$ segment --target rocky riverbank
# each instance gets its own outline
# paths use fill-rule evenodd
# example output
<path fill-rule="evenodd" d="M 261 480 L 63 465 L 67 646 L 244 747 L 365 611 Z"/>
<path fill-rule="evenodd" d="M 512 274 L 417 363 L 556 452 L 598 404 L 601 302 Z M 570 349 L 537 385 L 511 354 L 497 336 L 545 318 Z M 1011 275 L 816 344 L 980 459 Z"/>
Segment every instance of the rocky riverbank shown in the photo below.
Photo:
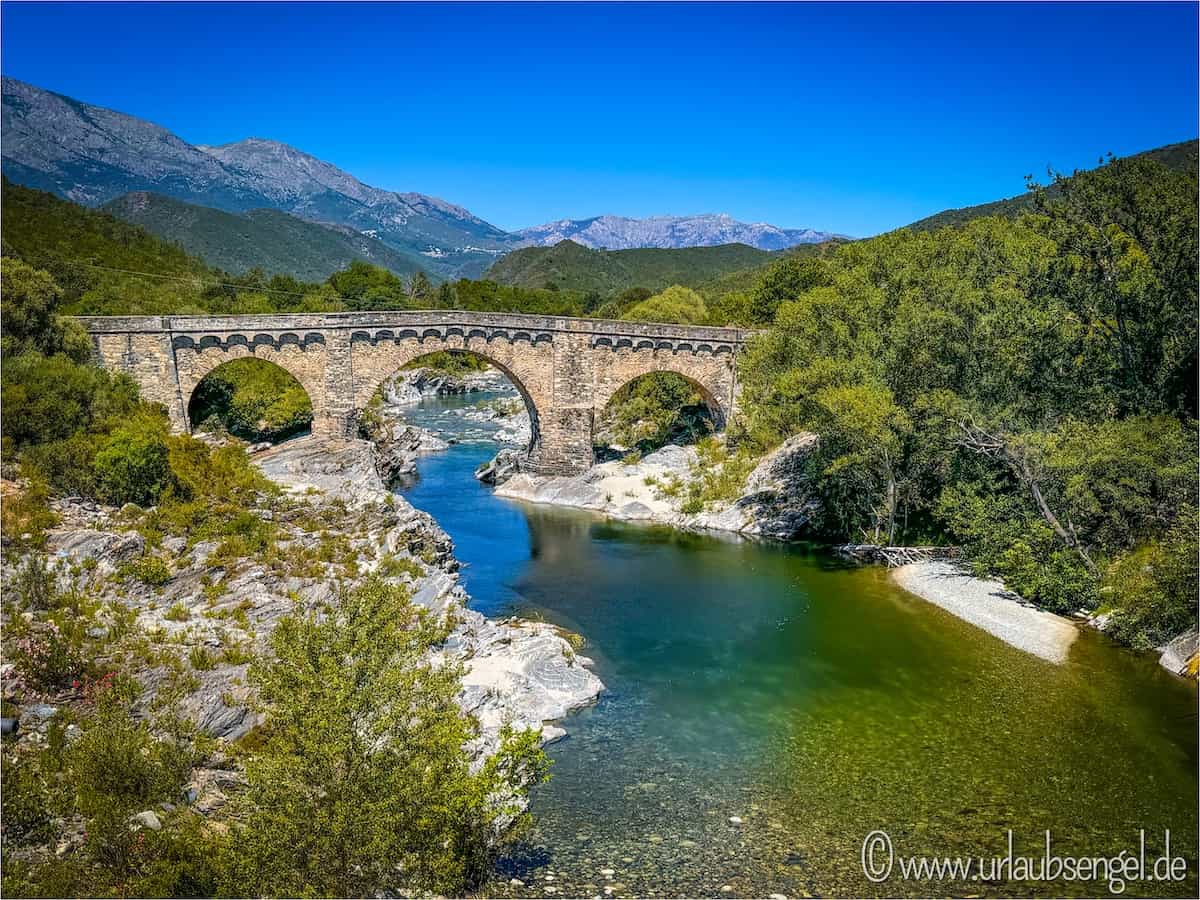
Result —
<path fill-rule="evenodd" d="M 353 508 L 390 509 L 418 536 L 418 545 L 431 544 L 440 549 L 424 578 L 414 580 L 413 600 L 437 612 L 452 610 L 459 624 L 447 643 L 446 652 L 467 661 L 463 706 L 479 718 L 486 737 L 493 738 L 505 721 L 522 728 L 541 728 L 544 740 L 552 740 L 566 733 L 553 722 L 594 701 L 604 686 L 590 670 L 591 660 L 574 652 L 582 638 L 565 636 L 552 625 L 510 619 L 493 621 L 468 608 L 469 597 L 459 583 L 451 539 L 428 514 L 415 510 L 403 498 L 387 491 L 380 476 L 382 466 L 370 441 L 335 443 L 307 440 L 284 445 L 261 455 L 256 461 L 267 476 L 297 496 L 308 496 L 314 488 L 324 497 L 345 502 Z M 392 550 L 405 545 L 406 535 L 385 531 L 370 536 L 376 546 Z"/>
<path fill-rule="evenodd" d="M 820 509 L 805 470 L 805 463 L 817 443 L 817 436 L 805 433 L 794 436 L 756 463 L 729 499 L 697 499 L 688 486 L 704 479 L 707 467 L 698 448 L 669 445 L 634 462 L 612 461 L 595 465 L 582 474 L 571 476 L 541 476 L 519 471 L 519 458 L 510 452 L 501 454 L 491 465 L 483 467 L 476 476 L 496 486 L 497 495 L 519 500 L 589 509 L 617 519 L 658 523 L 691 530 L 713 530 L 791 541 L 804 536 Z"/>
<path fill-rule="evenodd" d="M 1078 635 L 1077 627 L 1068 620 L 1028 604 L 997 581 L 975 577 L 954 562 L 946 561 L 914 562 L 891 570 L 893 578 L 906 590 L 940 607 L 1017 648 L 1051 662 L 1060 664 L 1066 661 L 1071 645 Z"/>
<path fill-rule="evenodd" d="M 259 723 L 246 677 L 249 661 L 264 650 L 267 637 L 282 616 L 317 609 L 372 576 L 408 586 L 414 602 L 439 614 L 451 614 L 457 624 L 442 652 L 466 663 L 461 705 L 478 717 L 483 730 L 474 750 L 481 754 L 495 748 L 503 724 L 540 730 L 545 742 L 565 733 L 554 722 L 595 699 L 604 687 L 577 650 L 583 642 L 544 623 L 490 620 L 467 607 L 469 599 L 459 582 L 452 541 L 431 517 L 384 489 L 372 444 L 361 440 L 333 442 L 309 436 L 254 456 L 259 468 L 286 492 L 245 512 L 247 534 L 268 523 L 272 536 L 269 549 L 251 549 L 252 541 L 195 540 L 156 533 L 153 510 L 117 509 L 75 499 L 54 502 L 59 522 L 48 534 L 44 553 L 60 590 L 87 597 L 95 619 L 87 630 L 99 662 L 119 659 L 144 689 L 138 705 L 148 710 L 165 690 L 179 691 L 172 707 L 225 745 L 245 736 Z M 5 672 L 6 700 L 20 704 L 21 740 L 40 741 L 57 708 L 77 702 L 76 689 L 34 697 Z M 214 793 L 205 801 L 215 808 L 223 789 L 238 779 L 237 772 L 197 772 L 197 793 Z M 9 560 L 5 581 L 11 585 L 26 560 Z"/>

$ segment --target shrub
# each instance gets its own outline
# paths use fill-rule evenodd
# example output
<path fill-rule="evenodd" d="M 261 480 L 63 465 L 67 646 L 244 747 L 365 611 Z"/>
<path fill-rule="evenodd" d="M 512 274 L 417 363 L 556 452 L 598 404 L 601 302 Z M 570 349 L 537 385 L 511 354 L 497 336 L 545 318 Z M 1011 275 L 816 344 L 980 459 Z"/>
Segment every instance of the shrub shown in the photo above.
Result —
<path fill-rule="evenodd" d="M 207 671 L 215 668 L 216 660 L 213 654 L 203 645 L 195 645 L 190 649 L 188 659 L 192 668 L 197 671 Z"/>
<path fill-rule="evenodd" d="M 34 689 L 49 690 L 63 687 L 81 678 L 88 670 L 87 660 L 79 646 L 67 636 L 57 623 L 49 621 L 32 625 L 28 631 L 13 642 L 13 656 L 17 671 L 23 683 Z"/>
<path fill-rule="evenodd" d="M 54 575 L 48 568 L 44 557 L 39 554 L 31 554 L 17 570 L 11 586 L 26 609 L 37 611 L 49 610 L 53 606 L 57 591 Z"/>
<path fill-rule="evenodd" d="M 167 621 L 181 622 L 187 621 L 190 617 L 190 613 L 187 607 L 181 602 L 175 602 L 167 611 L 163 616 Z"/>
<path fill-rule="evenodd" d="M 414 578 L 420 578 L 423 574 L 423 569 L 416 561 L 408 557 L 402 557 L 390 554 L 379 563 L 377 573 L 383 577 L 394 577 L 406 574 Z"/>
<path fill-rule="evenodd" d="M 149 415 L 141 415 L 114 430 L 96 454 L 94 466 L 100 496 L 108 502 L 118 505 L 133 503 L 143 506 L 153 506 L 174 482 L 168 459 L 168 435 L 166 423 L 162 418 Z"/>
<path fill-rule="evenodd" d="M 448 662 L 434 667 L 427 654 L 444 641 L 448 628 L 411 603 L 405 591 L 375 579 L 345 597 L 327 615 L 284 618 L 271 636 L 273 653 L 250 669 L 267 715 L 265 745 L 246 761 L 247 789 L 235 799 L 237 828 L 223 890 L 236 894 L 361 896 L 400 890 L 460 895 L 487 875 L 497 843 L 528 821 L 519 802 L 528 786 L 544 777 L 546 762 L 534 732 L 505 733 L 501 749 L 474 772 L 464 748 L 479 726 L 456 705 L 462 668 Z"/>
<path fill-rule="evenodd" d="M 88 687 L 87 694 L 95 710 L 83 720 L 81 737 L 63 751 L 60 778 L 69 811 L 84 817 L 84 841 L 81 849 L 59 858 L 50 855 L 44 863 L 11 866 L 5 859 L 4 893 L 23 896 L 211 896 L 215 888 L 215 869 L 219 848 L 199 817 L 187 810 L 159 814 L 164 826 L 160 832 L 130 827 L 130 816 L 163 800 L 175 799 L 197 756 L 189 735 L 176 730 L 168 740 L 155 736 L 155 729 L 172 723 L 151 724 L 134 719 L 130 705 L 134 685 L 111 674 Z M 8 841 L 10 820 L 9 767 L 5 764 L 5 837 Z M 40 755 L 43 762 L 52 755 L 49 751 Z"/>
<path fill-rule="evenodd" d="M 1195 624 L 1197 613 L 1197 584 L 1200 580 L 1196 552 L 1198 533 L 1196 508 L 1186 507 L 1174 525 L 1162 539 L 1149 542 L 1118 559 L 1105 574 L 1101 597 L 1113 607 L 1109 631 L 1117 639 L 1140 649 L 1149 649 L 1159 646 Z"/>
<path fill-rule="evenodd" d="M 158 557 L 152 556 L 145 556 L 121 566 L 120 574 L 124 578 L 131 578 L 151 587 L 162 587 L 171 579 L 171 571 L 165 561 Z"/>
<path fill-rule="evenodd" d="M 5 411 L 4 434 L 12 439 L 17 448 L 68 438 L 76 432 L 97 428 L 132 414 L 138 409 L 137 387 L 127 375 L 109 373 L 94 366 L 81 364 L 61 355 L 45 357 L 35 353 L 5 359 L 2 375 L 2 404 Z"/>
<path fill-rule="evenodd" d="M 2 769 L 3 807 L 3 833 L 5 846 L 20 846 L 45 842 L 52 837 L 54 830 L 54 820 L 50 810 L 48 793 L 41 773 L 30 753 L 18 752 L 10 755 L 6 753 Z"/>
<path fill-rule="evenodd" d="M 249 441 L 280 440 L 305 430 L 311 426 L 313 414 L 311 402 L 305 390 L 291 374 L 275 364 L 259 359 L 238 359 L 221 365 L 205 376 L 194 393 L 189 408 L 191 420 L 196 423 L 214 419 L 231 434 Z"/>
<path fill-rule="evenodd" d="M 84 362 L 89 358 L 91 350 L 90 340 L 79 324 L 56 315 L 62 299 L 62 290 L 49 273 L 35 268 L 18 259 L 5 257 L 0 264 L 4 302 L 0 309 L 3 337 L 0 341 L 5 357 L 14 357 L 24 352 L 31 351 L 48 356 L 60 353 L 77 362 Z"/>
<path fill-rule="evenodd" d="M 49 486 L 40 473 L 33 472 L 22 490 L 5 496 L 0 504 L 0 534 L 6 547 L 11 546 L 19 551 L 44 546 L 46 532 L 58 522 L 58 518 L 49 507 Z"/>

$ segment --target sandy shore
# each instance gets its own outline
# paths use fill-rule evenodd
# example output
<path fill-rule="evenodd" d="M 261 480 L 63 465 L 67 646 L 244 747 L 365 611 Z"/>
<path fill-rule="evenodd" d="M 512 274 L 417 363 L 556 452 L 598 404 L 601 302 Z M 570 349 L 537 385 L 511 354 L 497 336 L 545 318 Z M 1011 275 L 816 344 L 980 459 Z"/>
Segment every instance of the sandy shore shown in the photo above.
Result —
<path fill-rule="evenodd" d="M 953 564 L 945 562 L 925 562 L 906 565 L 893 570 L 892 575 L 904 589 L 935 604 L 1017 648 L 1054 663 L 1063 663 L 1066 659 L 1071 645 L 1078 633 L 1075 625 L 1061 617 L 1025 604 L 997 581 L 976 578 Z"/>

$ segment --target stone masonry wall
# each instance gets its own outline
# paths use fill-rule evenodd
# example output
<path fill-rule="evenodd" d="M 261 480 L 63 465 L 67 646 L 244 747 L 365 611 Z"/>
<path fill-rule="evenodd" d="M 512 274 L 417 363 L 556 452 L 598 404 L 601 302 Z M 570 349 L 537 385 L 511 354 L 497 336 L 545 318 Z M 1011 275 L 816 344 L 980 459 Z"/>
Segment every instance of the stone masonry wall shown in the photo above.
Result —
<path fill-rule="evenodd" d="M 564 474 L 580 471 L 592 463 L 592 422 L 618 390 L 636 377 L 666 370 L 689 378 L 702 392 L 722 424 L 736 413 L 736 356 L 748 335 L 741 330 L 618 321 L 450 311 L 310 315 L 181 317 L 94 317 L 81 320 L 92 334 L 98 362 L 109 368 L 129 372 L 147 399 L 165 404 L 175 429 L 188 430 L 187 404 L 202 378 L 225 361 L 251 356 L 271 362 L 292 373 L 308 393 L 314 407 L 314 431 L 352 436 L 358 415 L 388 376 L 421 356 L 441 351 L 470 351 L 490 361 L 507 375 L 529 406 L 535 433 L 528 466 L 535 471 Z"/>

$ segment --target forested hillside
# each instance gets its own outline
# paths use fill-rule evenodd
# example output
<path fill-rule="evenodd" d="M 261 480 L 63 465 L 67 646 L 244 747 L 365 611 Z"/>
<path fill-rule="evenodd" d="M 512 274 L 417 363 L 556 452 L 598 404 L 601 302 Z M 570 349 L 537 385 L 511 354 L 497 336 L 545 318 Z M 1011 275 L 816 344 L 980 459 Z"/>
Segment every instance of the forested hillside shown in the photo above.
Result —
<path fill-rule="evenodd" d="M 943 227 L 962 224 L 973 219 L 988 216 L 1001 216 L 1013 219 L 1035 208 L 1036 192 L 1031 190 L 1010 198 L 962 208 L 946 210 L 914 222 L 907 227 L 913 230 L 932 230 Z M 1197 164 L 1198 142 L 1194 140 L 1168 145 L 1138 154 L 1130 158 L 1143 158 L 1158 162 L 1169 168 L 1184 171 L 1195 168 Z M 1047 189 L 1052 196 L 1058 192 L 1056 186 L 1050 185 Z"/>
<path fill-rule="evenodd" d="M 776 251 L 763 251 L 741 244 L 675 249 L 652 248 L 609 251 L 590 249 L 568 239 L 550 247 L 529 247 L 514 251 L 501 258 L 486 272 L 486 277 L 500 283 L 531 288 L 551 287 L 562 290 L 599 293 L 607 296 L 634 287 L 657 290 L 672 284 L 694 286 L 727 273 L 764 266 L 780 254 Z"/>
<path fill-rule="evenodd" d="M 310 222 L 278 210 L 262 209 L 233 213 L 196 205 L 154 193 L 134 192 L 107 202 L 101 209 L 118 218 L 140 226 L 215 267 L 238 274 L 254 269 L 310 281 L 320 280 L 360 259 L 407 277 L 423 269 L 420 255 L 402 253 L 371 237 L 347 228 Z"/>
<path fill-rule="evenodd" d="M 1197 368 L 1197 175 L 1194 155 L 1190 167 L 1178 170 L 1146 157 L 1118 160 L 1035 192 L 1033 210 L 1016 220 L 994 216 L 934 231 L 905 230 L 844 246 L 827 258 L 778 264 L 751 294 L 752 309 L 772 326 L 750 348 L 740 364 L 744 417 L 737 432 L 746 453 L 770 447 L 800 430 L 822 436 L 811 474 L 825 501 L 824 533 L 833 540 L 961 544 L 979 570 L 1001 575 L 1010 588 L 1054 611 L 1111 610 L 1110 633 L 1137 646 L 1154 646 L 1194 623 L 1196 614 Z"/>

